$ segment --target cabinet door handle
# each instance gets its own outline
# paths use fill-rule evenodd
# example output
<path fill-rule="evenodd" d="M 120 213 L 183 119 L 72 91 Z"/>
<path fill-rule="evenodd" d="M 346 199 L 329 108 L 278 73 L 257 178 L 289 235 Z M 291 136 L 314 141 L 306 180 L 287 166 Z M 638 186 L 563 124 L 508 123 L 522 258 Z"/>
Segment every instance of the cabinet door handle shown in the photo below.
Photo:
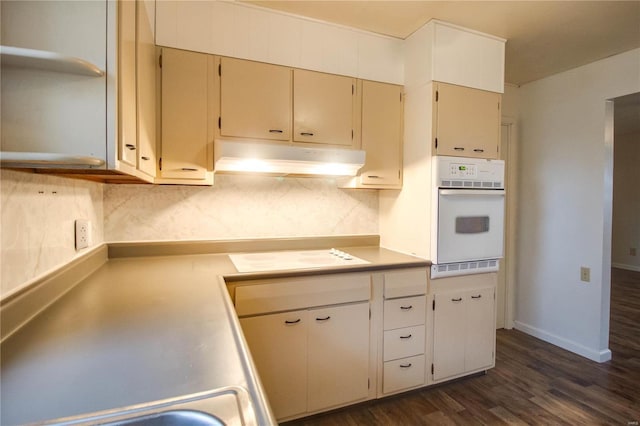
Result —
<path fill-rule="evenodd" d="M 279 134 L 283 133 L 283 130 L 277 129 L 270 129 L 269 132 L 272 133 L 279 133 Z"/>
<path fill-rule="evenodd" d="M 136 148 L 136 146 L 132 144 L 125 144 L 125 147 L 130 150 L 135 150 Z"/>
<path fill-rule="evenodd" d="M 329 316 L 327 316 L 323 318 L 316 318 L 316 321 L 326 321 L 330 319 L 331 317 Z"/>
<path fill-rule="evenodd" d="M 285 324 L 296 324 L 301 322 L 301 319 L 299 318 L 295 320 L 285 320 Z"/>
<path fill-rule="evenodd" d="M 454 150 L 459 151 L 463 151 L 466 149 L 463 147 L 454 147 Z"/>
<path fill-rule="evenodd" d="M 150 160 L 150 157 L 145 156 L 141 156 L 141 159 L 146 161 Z"/>
<path fill-rule="evenodd" d="M 475 149 L 472 151 L 480 153 L 484 152 L 484 149 Z"/>
<path fill-rule="evenodd" d="M 305 136 L 314 136 L 314 133 L 310 132 L 301 132 L 300 135 Z"/>
<path fill-rule="evenodd" d="M 412 365 L 412 363 L 407 363 L 409 364 L 401 364 L 399 365 L 401 369 L 402 368 L 410 368 Z"/>
<path fill-rule="evenodd" d="M 188 168 L 184 167 L 180 170 L 185 171 L 198 171 L 198 169 L 194 168 Z"/>
<path fill-rule="evenodd" d="M 462 301 L 462 298 L 460 297 L 458 298 L 452 298 L 451 301 L 454 302 L 458 302 Z"/>
<path fill-rule="evenodd" d="M 471 298 L 474 299 L 479 299 L 483 296 L 480 294 L 476 296 L 473 296 L 472 294 Z"/>
<path fill-rule="evenodd" d="M 407 306 L 401 306 L 401 308 L 400 306 L 401 310 L 409 310 L 413 308 L 413 306 L 411 305 Z"/>
<path fill-rule="evenodd" d="M 408 339 L 412 337 L 412 334 L 411 334 L 404 336 L 400 336 L 400 339 Z"/>

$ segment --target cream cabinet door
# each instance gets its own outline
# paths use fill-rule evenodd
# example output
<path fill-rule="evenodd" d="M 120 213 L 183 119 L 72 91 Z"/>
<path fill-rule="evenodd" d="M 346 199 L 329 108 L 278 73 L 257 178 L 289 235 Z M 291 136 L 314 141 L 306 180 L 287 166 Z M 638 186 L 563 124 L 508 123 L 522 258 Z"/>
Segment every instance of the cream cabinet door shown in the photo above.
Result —
<path fill-rule="evenodd" d="M 329 307 L 309 310 L 308 361 L 308 408 L 309 412 L 368 398 L 369 342 L 369 302 Z"/>
<path fill-rule="evenodd" d="M 117 3 L 118 17 L 118 117 L 118 131 L 119 135 L 118 152 L 119 160 L 137 168 L 138 145 L 136 124 L 137 120 L 137 109 L 136 92 L 137 88 L 136 49 L 136 1 L 122 1 Z"/>
<path fill-rule="evenodd" d="M 245 318 L 240 319 L 242 329 L 249 346 L 250 352 L 267 395 L 270 404 L 276 418 L 280 419 L 307 412 L 307 323 L 308 311 L 298 311 Z"/>
<path fill-rule="evenodd" d="M 154 39 L 155 1 L 150 0 L 138 0 L 136 4 L 137 10 L 137 92 L 138 102 L 137 119 L 138 141 L 138 169 L 150 176 L 155 177 L 157 161 L 156 154 L 156 105 L 157 101 L 156 90 L 156 50 Z"/>
<path fill-rule="evenodd" d="M 501 97 L 500 93 L 491 92 L 443 83 L 436 83 L 434 87 L 434 120 L 435 134 L 434 143 L 436 155 L 444 155 L 495 159 L 499 158 L 500 127 L 501 113 L 500 107 Z"/>
<path fill-rule="evenodd" d="M 220 121 L 220 135 L 225 136 L 290 141 L 291 123 L 291 69 L 284 67 L 256 62 L 223 57 L 220 66 L 220 106 L 221 110 Z"/>
<path fill-rule="evenodd" d="M 494 361 L 495 339 L 495 301 L 494 297 L 495 291 L 495 287 L 476 289 L 465 294 L 466 300 L 466 313 L 467 317 L 465 371 L 471 371 L 492 366 Z"/>
<path fill-rule="evenodd" d="M 209 134 L 210 112 L 209 91 L 213 81 L 213 56 L 194 52 L 163 48 L 162 53 L 161 82 L 161 130 L 162 134 L 160 171 L 162 178 L 193 179 L 204 179 L 209 166 L 208 145 L 213 142 Z"/>
<path fill-rule="evenodd" d="M 461 374 L 465 371 L 466 321 L 466 302 L 463 291 L 459 293 L 443 293 L 434 295 L 435 302 L 433 344 L 433 362 L 434 366 L 433 377 L 435 381 L 456 375 Z"/>
<path fill-rule="evenodd" d="M 369 81 L 362 81 L 362 128 L 361 132 L 362 148 L 366 153 L 365 166 L 360 170 L 361 184 L 374 186 L 399 185 L 401 181 L 402 155 L 402 131 L 403 115 L 402 86 L 388 84 Z"/>
<path fill-rule="evenodd" d="M 354 146 L 354 135 L 355 87 L 356 79 L 342 76 L 327 74 L 299 69 L 295 69 L 293 76 L 293 111 L 294 122 L 293 129 L 293 140 L 297 142 L 306 142 L 331 145 Z"/>

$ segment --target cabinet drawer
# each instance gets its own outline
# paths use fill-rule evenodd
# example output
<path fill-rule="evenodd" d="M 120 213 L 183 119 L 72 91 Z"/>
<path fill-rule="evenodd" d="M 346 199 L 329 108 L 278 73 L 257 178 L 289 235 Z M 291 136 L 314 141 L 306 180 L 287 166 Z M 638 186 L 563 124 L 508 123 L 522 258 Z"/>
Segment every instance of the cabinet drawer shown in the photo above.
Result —
<path fill-rule="evenodd" d="M 383 372 L 383 393 L 388 393 L 421 385 L 425 383 L 425 355 L 417 356 L 390 361 L 384 363 Z"/>
<path fill-rule="evenodd" d="M 383 353 L 384 361 L 388 361 L 422 354 L 425 352 L 425 325 L 409 327 L 384 332 L 384 349 Z"/>
<path fill-rule="evenodd" d="M 353 274 L 340 274 L 311 277 L 289 278 L 258 281 L 251 281 L 249 285 L 240 285 L 235 288 L 235 303 L 236 311 L 239 316 L 244 316 L 329 305 L 363 301 L 368 301 L 370 297 L 370 275 L 366 273 L 357 273 Z"/>
<path fill-rule="evenodd" d="M 426 296 L 415 296 L 417 297 L 404 298 L 384 301 L 384 330 L 388 330 L 419 325 L 423 325 L 425 322 Z"/>
<path fill-rule="evenodd" d="M 427 288 L 427 274 L 426 269 L 422 268 L 418 269 L 402 270 L 398 271 L 388 272 L 384 274 L 384 295 L 385 299 L 421 295 L 426 294 Z"/>

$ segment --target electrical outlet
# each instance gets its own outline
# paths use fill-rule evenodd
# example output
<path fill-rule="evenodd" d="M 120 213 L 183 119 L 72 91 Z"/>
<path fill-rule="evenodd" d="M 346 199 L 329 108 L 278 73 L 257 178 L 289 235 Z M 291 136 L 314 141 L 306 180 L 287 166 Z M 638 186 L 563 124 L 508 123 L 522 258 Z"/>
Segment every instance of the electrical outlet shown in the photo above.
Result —
<path fill-rule="evenodd" d="M 636 256 L 637 254 L 637 249 L 635 248 L 630 248 L 629 252 L 630 256 Z"/>
<path fill-rule="evenodd" d="M 590 268 L 586 267 L 581 267 L 580 270 L 580 277 L 581 281 L 588 282 L 590 282 Z"/>
<path fill-rule="evenodd" d="M 80 250 L 89 246 L 90 229 L 90 222 L 85 219 L 76 219 L 75 222 L 75 246 L 76 250 Z"/>

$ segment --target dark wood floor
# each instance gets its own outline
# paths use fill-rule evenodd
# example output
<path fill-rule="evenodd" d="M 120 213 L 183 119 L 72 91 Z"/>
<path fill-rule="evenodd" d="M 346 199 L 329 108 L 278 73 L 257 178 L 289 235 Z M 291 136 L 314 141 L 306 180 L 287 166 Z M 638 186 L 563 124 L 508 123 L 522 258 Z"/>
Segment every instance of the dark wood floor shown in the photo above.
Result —
<path fill-rule="evenodd" d="M 422 425 L 494 424 L 587 425 L 638 425 L 640 418 L 640 273 L 614 269 L 612 275 L 610 344 L 614 359 L 605 363 L 596 363 L 515 330 L 498 330 L 496 367 L 486 374 L 362 404 L 288 423 L 292 425 Z"/>

